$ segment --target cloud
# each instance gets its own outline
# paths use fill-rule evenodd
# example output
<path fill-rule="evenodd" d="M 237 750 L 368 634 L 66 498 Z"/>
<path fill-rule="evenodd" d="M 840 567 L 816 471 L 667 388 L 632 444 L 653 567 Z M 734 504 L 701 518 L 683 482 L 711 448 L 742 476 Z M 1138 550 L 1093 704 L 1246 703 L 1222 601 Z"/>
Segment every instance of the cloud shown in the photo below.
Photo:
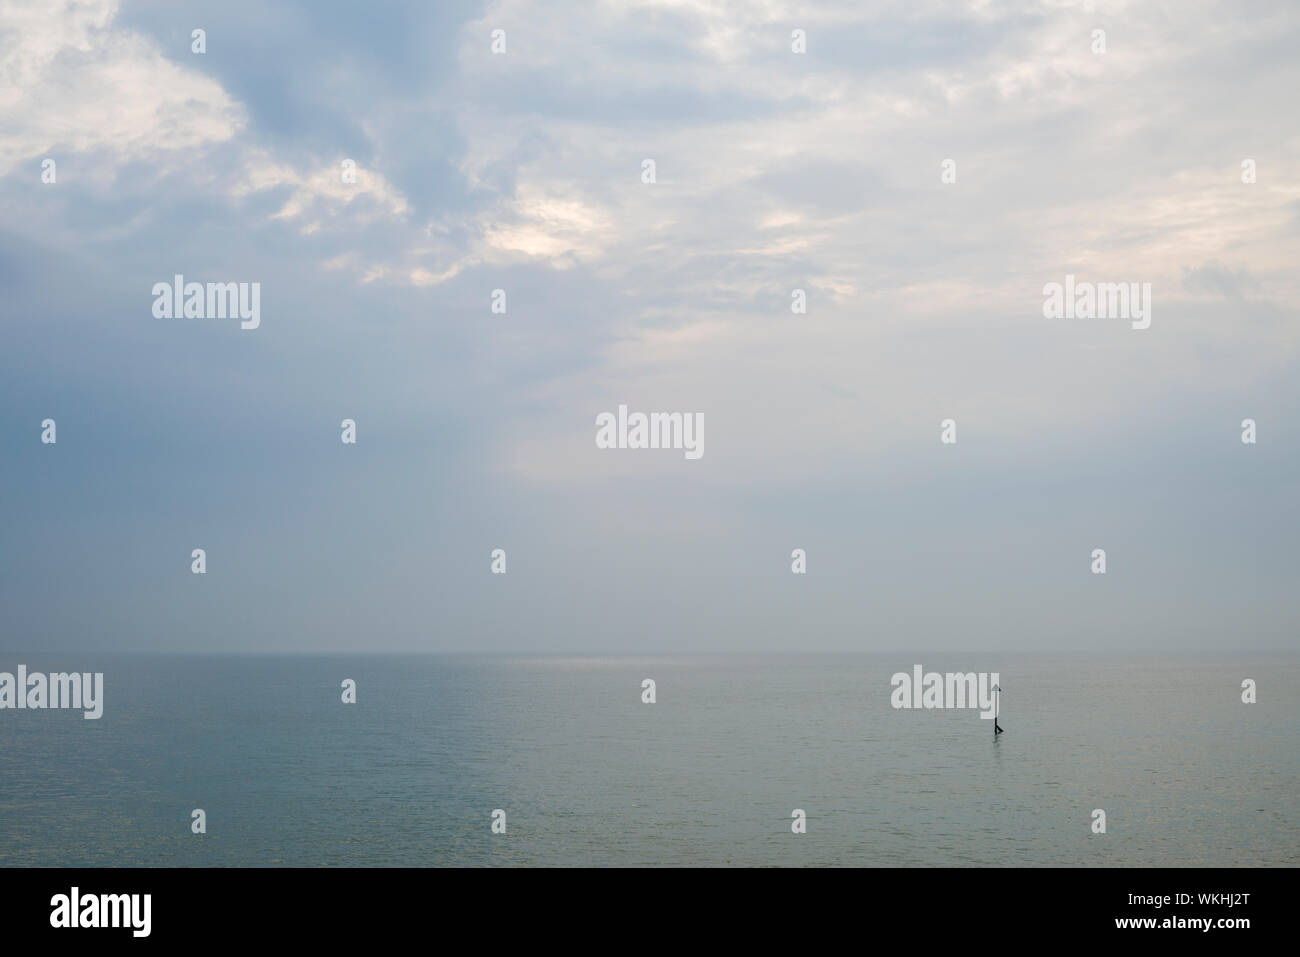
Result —
<path fill-rule="evenodd" d="M 39 0 L 6 0 L 0 7 L 0 111 L 6 118 L 0 129 L 0 176 L 10 173 L 19 162 L 61 152 L 105 152 L 119 164 L 227 141 L 245 126 L 245 111 L 212 79 L 165 59 L 151 39 L 111 25 L 120 5 L 114 0 L 91 0 L 53 4 Z"/>
<path fill-rule="evenodd" d="M 603 2 L 588 4 L 389 4 L 372 16 L 354 4 L 228 1 L 208 7 L 209 55 L 193 57 L 171 4 L 90 2 L 56 7 L 26 1 L 0 5 L 0 261 L 7 348 L 0 351 L 1 442 L 53 407 L 99 412 L 121 458 L 82 460 L 110 500 L 164 541 L 192 535 L 194 487 L 217 522 L 242 528 L 267 565 L 266 582 L 294 547 L 261 526 L 282 507 L 351 575 L 350 554 L 393 550 L 391 583 L 360 569 L 345 591 L 385 596 L 408 635 L 428 634 L 415 580 L 441 577 L 458 593 L 487 528 L 500 527 L 546 556 L 566 547 L 644 564 L 647 594 L 663 594 L 656 561 L 697 582 L 716 571 L 695 556 L 701 526 L 719 555 L 739 539 L 763 554 L 809 526 L 830 540 L 865 541 L 892 520 L 899 554 L 933 556 L 955 535 L 1026 526 L 1012 507 L 989 518 L 983 508 L 1042 494 L 1033 534 L 1049 519 L 1071 534 L 1163 508 L 1170 524 L 1213 498 L 1186 482 L 1189 461 L 1293 475 L 1285 434 L 1296 399 L 1300 141 L 1293 110 L 1300 22 L 1293 4 L 1129 4 L 973 2 Z M 149 284 L 173 273 L 260 280 L 264 288 L 262 328 L 230 340 L 210 326 L 149 323 Z M 607 453 L 594 448 L 594 415 L 621 405 L 706 414 L 705 458 Z M 1043 320 L 1041 287 L 1069 273 L 1084 281 L 1152 283 L 1154 325 Z M 4 447 L 9 498 L 29 501 L 46 465 L 21 439 Z M 1267 438 L 1248 467 L 1215 444 L 1249 413 Z M 52 556 L 0 579 L 0 596 L 32 594 L 61 567 Z M 336 632 L 340 608 L 303 573 L 292 591 Z M 343 414 L 361 422 L 360 454 L 339 465 L 332 431 Z M 626 591 L 604 564 L 581 575 L 584 593 Z M 42 515 L 86 515 L 87 499 L 51 492 Z M 254 624 L 268 635 L 302 631 L 268 603 Z M 174 499 L 156 520 L 146 478 L 153 467 Z M 729 624 L 736 609 L 701 597 L 701 619 Z M 560 585 L 537 602 L 564 611 L 583 600 Z M 827 593 L 824 609 L 852 620 L 854 595 Z M 59 186 L 39 185 L 38 158 L 59 158 Z M 357 497 L 378 487 L 384 535 Z M 962 444 L 942 449 L 937 425 L 955 417 Z M 148 603 L 124 582 L 123 617 Z M 488 313 L 495 288 L 508 291 L 508 315 Z M 491 54 L 490 30 L 507 30 L 508 54 Z M 1258 160 L 1258 183 L 1239 181 L 1246 157 Z M 807 30 L 808 53 L 791 53 L 793 28 Z M 357 160 L 357 184 L 341 182 L 342 159 Z M 1092 29 L 1107 30 L 1107 53 L 1091 52 Z M 69 520 L 61 548 L 76 550 L 80 528 Z M 807 292 L 807 314 L 790 312 L 794 288 Z M 657 161 L 657 183 L 640 181 L 643 159 Z M 943 160 L 955 161 L 956 183 L 940 181 Z M 1156 455 L 1163 443 L 1201 456 Z"/>
<path fill-rule="evenodd" d="M 258 151 L 246 163 L 239 179 L 230 190 L 232 196 L 241 197 L 268 190 L 286 188 L 289 196 L 271 218 L 275 220 L 302 220 L 302 232 L 311 233 L 320 229 L 323 221 L 336 220 L 342 212 L 351 210 L 350 224 L 370 222 L 382 217 L 403 218 L 409 211 L 409 205 L 399 191 L 380 174 L 354 166 L 355 182 L 344 182 L 342 165 L 327 166 L 306 172 L 274 159 L 264 151 Z"/>
<path fill-rule="evenodd" d="M 1245 269 L 1234 270 L 1217 261 L 1213 261 L 1196 268 L 1184 268 L 1183 288 L 1196 295 L 1216 295 L 1229 299 L 1242 299 L 1246 292 L 1260 289 L 1260 282 Z"/>

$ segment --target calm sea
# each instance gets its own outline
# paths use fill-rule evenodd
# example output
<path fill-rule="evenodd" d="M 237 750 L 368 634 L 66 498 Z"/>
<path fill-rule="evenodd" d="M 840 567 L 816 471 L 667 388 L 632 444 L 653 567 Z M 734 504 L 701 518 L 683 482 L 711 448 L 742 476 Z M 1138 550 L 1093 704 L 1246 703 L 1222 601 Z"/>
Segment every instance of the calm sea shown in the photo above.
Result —
<path fill-rule="evenodd" d="M 105 716 L 89 722 L 77 711 L 0 711 L 0 865 L 415 865 L 993 865 L 1300 865 L 1300 655 L 1159 658 L 913 655 L 659 658 L 279 657 L 4 657 L 0 670 L 105 672 Z M 1002 738 L 974 711 L 893 711 L 889 676 L 920 663 L 929 671 L 1000 671 Z M 1258 681 L 1258 704 L 1240 702 L 1242 679 Z M 206 811 L 207 834 L 190 833 L 193 808 Z M 357 681 L 357 704 L 342 704 L 340 682 Z M 657 704 L 641 703 L 641 680 L 657 682 Z M 791 833 L 791 812 L 807 811 L 807 834 Z M 1095 808 L 1107 812 L 1107 834 L 1089 831 Z M 491 833 L 491 814 L 506 810 L 507 833 Z"/>

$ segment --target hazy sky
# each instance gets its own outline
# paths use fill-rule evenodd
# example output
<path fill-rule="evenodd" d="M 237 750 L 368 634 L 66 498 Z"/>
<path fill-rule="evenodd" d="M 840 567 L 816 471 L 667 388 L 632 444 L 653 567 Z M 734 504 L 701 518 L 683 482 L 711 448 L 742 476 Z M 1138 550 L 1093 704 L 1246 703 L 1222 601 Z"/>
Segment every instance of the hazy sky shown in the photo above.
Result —
<path fill-rule="evenodd" d="M 4 0 L 0 23 L 0 650 L 458 650 L 609 653 L 911 649 L 1184 650 L 1297 647 L 1300 622 L 1300 323 L 1299 6 L 1274 3 L 892 3 L 674 2 L 415 4 Z M 261 325 L 154 318 L 152 286 L 180 272 L 189 280 L 261 283 Z M 705 455 L 596 448 L 595 417 L 617 408 L 704 413 Z M 1152 284 L 1153 322 L 1043 318 L 1043 286 L 1065 279 Z M 191 575 L 191 549 L 207 550 L 207 574 Z M 506 549 L 508 574 L 490 574 L 492 549 Z M 1092 549 L 1107 549 L 1107 574 L 1090 574 Z M 958 443 L 940 444 L 942 419 L 956 419 Z M 790 573 L 793 548 L 807 550 L 807 575 Z M 1258 444 L 1241 443 L 1242 419 L 1258 422 Z M 807 315 L 791 313 L 791 290 L 807 291 Z M 41 444 L 43 419 L 57 420 L 57 445 Z M 342 419 L 356 419 L 357 444 L 340 442 Z M 507 290 L 507 314 L 489 311 L 495 288 Z M 206 30 L 206 54 L 191 52 L 192 29 Z M 806 30 L 807 53 L 791 52 L 792 30 Z M 357 162 L 356 185 L 341 182 L 343 160 Z"/>

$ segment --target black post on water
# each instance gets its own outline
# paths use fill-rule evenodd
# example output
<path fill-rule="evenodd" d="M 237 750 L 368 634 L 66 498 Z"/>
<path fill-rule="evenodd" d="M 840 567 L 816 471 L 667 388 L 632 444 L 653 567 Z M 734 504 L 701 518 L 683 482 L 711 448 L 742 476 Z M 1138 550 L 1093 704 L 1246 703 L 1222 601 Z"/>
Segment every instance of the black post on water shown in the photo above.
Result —
<path fill-rule="evenodd" d="M 996 740 L 997 735 L 1004 732 L 998 724 L 998 718 L 1000 711 L 1000 685 L 996 684 L 992 687 L 995 693 L 994 735 Z"/>

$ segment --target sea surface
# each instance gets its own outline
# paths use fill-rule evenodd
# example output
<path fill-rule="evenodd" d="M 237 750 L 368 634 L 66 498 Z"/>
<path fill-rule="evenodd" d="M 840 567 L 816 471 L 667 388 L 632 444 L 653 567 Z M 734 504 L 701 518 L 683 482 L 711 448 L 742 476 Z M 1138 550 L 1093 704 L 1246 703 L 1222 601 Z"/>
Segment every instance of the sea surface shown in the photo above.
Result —
<path fill-rule="evenodd" d="M 79 711 L 0 710 L 0 866 L 544 866 L 1006 866 L 1296 866 L 1300 854 L 1300 656 L 1278 654 L 1168 657 L 898 655 L 627 658 L 510 658 L 438 656 L 0 656 L 0 671 L 104 671 L 104 716 L 88 722 Z M 1002 737 L 974 710 L 894 710 L 889 679 L 916 664 L 927 671 L 1000 672 Z M 1258 703 L 1240 701 L 1245 677 L 1258 682 Z M 206 811 L 207 833 L 190 833 L 194 808 Z M 657 703 L 642 704 L 642 679 L 656 681 Z M 791 833 L 792 810 L 806 811 L 807 833 Z M 357 682 L 357 703 L 342 704 L 340 683 Z M 1091 833 L 1093 809 L 1106 812 L 1106 834 Z M 491 833 L 493 810 L 506 811 L 506 834 Z"/>

